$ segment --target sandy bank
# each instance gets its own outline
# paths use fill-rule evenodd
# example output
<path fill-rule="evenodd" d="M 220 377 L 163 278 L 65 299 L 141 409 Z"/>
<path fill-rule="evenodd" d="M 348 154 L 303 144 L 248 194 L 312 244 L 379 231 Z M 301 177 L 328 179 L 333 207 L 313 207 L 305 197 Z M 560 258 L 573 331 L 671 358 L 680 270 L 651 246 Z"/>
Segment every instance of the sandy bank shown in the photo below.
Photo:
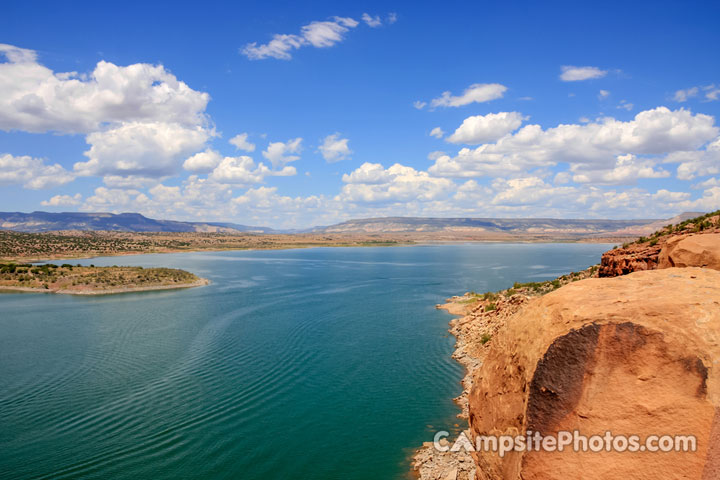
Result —
<path fill-rule="evenodd" d="M 156 285 L 147 286 L 123 287 L 100 289 L 64 289 L 40 288 L 0 285 L 0 292 L 9 292 L 46 293 L 76 295 L 105 295 L 149 291 L 168 290 L 190 288 L 208 285 L 210 281 L 202 278 L 192 282 L 180 284 Z"/>

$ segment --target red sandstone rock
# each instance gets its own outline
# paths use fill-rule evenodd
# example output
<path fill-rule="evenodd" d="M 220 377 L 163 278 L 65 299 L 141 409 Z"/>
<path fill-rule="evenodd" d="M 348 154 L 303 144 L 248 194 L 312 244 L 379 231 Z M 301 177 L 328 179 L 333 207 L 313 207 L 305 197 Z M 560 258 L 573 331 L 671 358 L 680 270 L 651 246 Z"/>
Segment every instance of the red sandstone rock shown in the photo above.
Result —
<path fill-rule="evenodd" d="M 684 268 L 637 272 L 616 278 L 589 279 L 573 283 L 527 303 L 495 336 L 482 366 L 477 370 L 469 400 L 470 429 L 474 435 L 523 434 L 529 429 L 546 435 L 576 429 L 588 436 L 602 433 L 648 435 L 696 435 L 697 452 L 642 453 L 616 452 L 513 452 L 502 458 L 488 451 L 475 454 L 479 479 L 627 479 L 648 480 L 677 478 L 707 480 L 720 478 L 720 369 L 720 272 L 711 269 Z"/>
<path fill-rule="evenodd" d="M 720 270 L 720 234 L 709 234 L 707 235 L 694 235 L 674 237 L 667 242 L 660 252 L 658 260 L 658 268 L 683 267 L 695 266 Z"/>
<path fill-rule="evenodd" d="M 599 277 L 613 277 L 627 274 L 635 271 L 650 270 L 657 268 L 658 257 L 662 247 L 661 243 L 651 246 L 647 243 L 642 244 L 632 244 L 625 248 L 617 248 L 604 253 L 601 259 L 601 264 L 599 272 Z"/>

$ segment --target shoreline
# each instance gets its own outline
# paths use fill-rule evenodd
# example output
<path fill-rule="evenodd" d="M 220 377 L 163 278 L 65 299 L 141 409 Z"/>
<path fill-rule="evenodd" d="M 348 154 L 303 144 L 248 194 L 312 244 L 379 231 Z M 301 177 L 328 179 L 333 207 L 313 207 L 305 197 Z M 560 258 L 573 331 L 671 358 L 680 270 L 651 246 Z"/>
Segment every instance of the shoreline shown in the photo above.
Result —
<path fill-rule="evenodd" d="M 366 248 L 379 247 L 383 248 L 429 246 L 436 245 L 488 244 L 569 244 L 580 243 L 618 245 L 617 239 L 605 239 L 586 238 L 577 240 L 563 239 L 554 239 L 544 240 L 530 239 L 526 240 L 516 239 L 503 240 L 499 239 L 475 240 L 430 240 L 414 242 L 379 245 L 344 245 L 340 244 L 316 245 L 301 245 L 297 246 L 287 245 L 274 248 L 259 248 L 255 247 L 241 248 L 211 248 L 167 250 L 163 251 L 131 252 L 104 253 L 94 254 L 80 254 L 76 256 L 63 255 L 55 257 L 6 257 L 0 258 L 0 263 L 5 262 L 9 263 L 16 262 L 37 263 L 67 260 L 88 260 L 106 257 L 123 257 L 144 255 L 213 252 L 248 251 L 268 251 L 325 248 Z"/>
<path fill-rule="evenodd" d="M 463 366 L 464 374 L 461 380 L 462 393 L 453 399 L 460 411 L 456 416 L 464 422 L 462 430 L 470 438 L 468 419 L 468 399 L 475 375 L 480 368 L 495 333 L 504 326 L 507 319 L 517 313 L 530 301 L 569 283 L 596 276 L 600 267 L 596 265 L 579 272 L 572 272 L 552 280 L 520 284 L 516 283 L 513 287 L 495 292 L 480 294 L 468 292 L 461 296 L 454 296 L 447 299 L 444 304 L 437 304 L 436 309 L 447 311 L 453 317 L 448 323 L 448 330 L 456 339 L 451 358 Z M 424 442 L 415 452 L 411 459 L 411 471 L 419 480 L 474 480 L 476 476 L 476 465 L 470 454 L 463 449 L 458 452 L 439 452 L 432 442 Z M 439 443 L 444 446 L 450 446 L 444 438 Z"/>
<path fill-rule="evenodd" d="M 123 287 L 107 289 L 83 290 L 61 289 L 50 289 L 29 287 L 0 285 L 0 293 L 41 293 L 82 296 L 109 295 L 148 291 L 154 291 L 192 288 L 209 285 L 210 281 L 207 279 L 201 278 L 193 282 L 182 284 L 174 284 L 136 287 Z"/>

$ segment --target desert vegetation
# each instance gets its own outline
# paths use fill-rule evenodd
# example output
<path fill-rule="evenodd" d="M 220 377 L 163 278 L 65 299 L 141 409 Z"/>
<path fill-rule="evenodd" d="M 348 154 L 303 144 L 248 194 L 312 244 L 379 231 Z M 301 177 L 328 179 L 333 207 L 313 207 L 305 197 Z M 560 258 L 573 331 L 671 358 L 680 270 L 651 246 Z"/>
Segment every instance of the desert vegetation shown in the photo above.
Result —
<path fill-rule="evenodd" d="M 121 267 L 116 266 L 104 267 L 74 265 L 66 263 L 61 265 L 49 264 L 34 265 L 26 263 L 0 263 L 0 289 L 43 290 L 65 293 L 92 293 L 139 289 L 151 289 L 159 287 L 188 286 L 201 282 L 200 278 L 183 270 L 167 268 Z"/>

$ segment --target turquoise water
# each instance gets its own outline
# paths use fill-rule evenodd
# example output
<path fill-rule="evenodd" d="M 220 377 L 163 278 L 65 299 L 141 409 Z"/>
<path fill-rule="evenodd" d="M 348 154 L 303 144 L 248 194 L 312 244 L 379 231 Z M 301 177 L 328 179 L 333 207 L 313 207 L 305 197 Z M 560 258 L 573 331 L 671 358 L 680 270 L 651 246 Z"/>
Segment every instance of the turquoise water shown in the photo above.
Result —
<path fill-rule="evenodd" d="M 450 398 L 460 394 L 461 367 L 450 358 L 454 341 L 447 333 L 448 314 L 433 308 L 445 298 L 471 290 L 498 290 L 518 281 L 547 279 L 594 264 L 608 245 L 562 244 L 474 244 L 378 248 L 324 248 L 301 250 L 194 253 L 113 257 L 79 261 L 84 264 L 180 267 L 212 280 L 211 286 L 194 289 L 94 297 L 78 297 L 44 294 L 1 294 L 0 303 L 0 478 L 167 479 L 361 479 L 406 478 L 413 447 L 430 440 L 437 429 L 452 429 L 457 411 Z"/>

